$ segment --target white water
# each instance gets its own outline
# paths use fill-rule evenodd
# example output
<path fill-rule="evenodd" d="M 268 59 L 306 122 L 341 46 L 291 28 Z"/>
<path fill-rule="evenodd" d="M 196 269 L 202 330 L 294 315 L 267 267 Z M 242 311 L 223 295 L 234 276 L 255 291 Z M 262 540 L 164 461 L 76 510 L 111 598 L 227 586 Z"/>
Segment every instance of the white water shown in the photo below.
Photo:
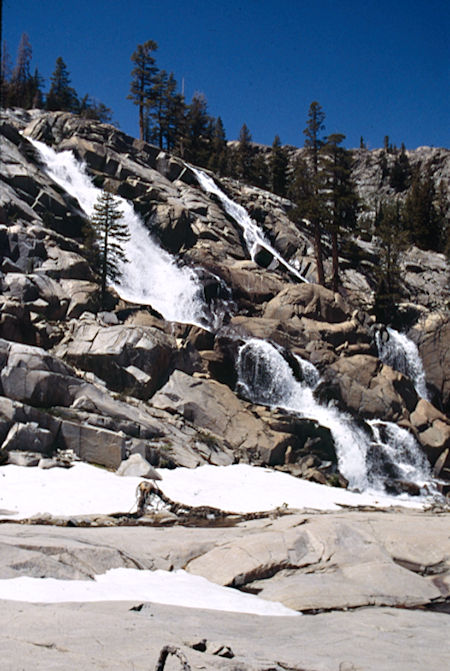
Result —
<path fill-rule="evenodd" d="M 202 299 L 203 289 L 191 268 L 177 266 L 172 257 L 155 242 L 130 203 L 122 198 L 116 196 L 124 215 L 124 220 L 129 227 L 130 239 L 123 247 L 128 261 L 123 265 L 120 280 L 113 286 L 123 299 L 133 303 L 150 305 L 163 315 L 166 320 L 205 326 L 208 320 L 206 307 Z M 45 164 L 47 174 L 66 191 L 78 200 L 81 208 L 88 217 L 92 216 L 101 189 L 94 186 L 83 164 L 69 151 L 57 152 L 43 143 L 34 140 L 30 140 L 38 150 Z"/>
<path fill-rule="evenodd" d="M 424 369 L 417 347 L 413 341 L 404 334 L 389 327 L 387 329 L 389 337 L 385 343 L 382 339 L 381 334 L 378 330 L 375 337 L 380 360 L 391 367 L 409 377 L 414 385 L 418 395 L 424 399 L 429 400 Z"/>
<path fill-rule="evenodd" d="M 265 236 L 263 231 L 249 215 L 245 208 L 231 200 L 216 184 L 213 179 L 200 170 L 192 167 L 201 187 L 207 192 L 215 194 L 221 201 L 227 213 L 233 218 L 243 231 L 243 235 L 247 248 L 253 262 L 260 247 L 269 252 L 275 259 L 291 273 L 303 282 L 309 282 L 306 278 L 300 274 L 296 268 L 283 259 L 283 258 L 272 246 Z M 273 269 L 272 264 L 268 269 Z"/>
<path fill-rule="evenodd" d="M 274 346 L 262 340 L 251 339 L 241 347 L 237 361 L 238 385 L 241 393 L 254 402 L 283 408 L 294 412 L 302 417 L 311 419 L 330 429 L 335 444 L 339 470 L 349 482 L 349 486 L 354 489 L 365 490 L 369 485 L 366 464 L 366 457 L 369 441 L 363 430 L 356 426 L 350 418 L 333 407 L 322 406 L 314 398 L 312 389 L 306 384 L 296 380 L 288 363 Z"/>
<path fill-rule="evenodd" d="M 371 451 L 370 468 L 371 481 L 377 485 L 381 485 L 387 470 L 391 471 L 392 478 L 415 483 L 421 487 L 426 487 L 430 490 L 434 489 L 431 485 L 432 476 L 430 464 L 418 446 L 414 437 L 410 432 L 394 423 L 377 420 L 369 420 L 368 423 L 374 432 L 375 442 Z"/>
<path fill-rule="evenodd" d="M 382 492 L 386 478 L 413 482 L 422 487 L 431 481 L 431 472 L 425 457 L 411 434 L 391 422 L 369 421 L 367 433 L 349 417 L 334 407 L 320 405 L 314 397 L 312 388 L 318 384 L 318 373 L 310 364 L 297 357 L 302 368 L 305 382 L 296 380 L 288 363 L 276 348 L 264 341 L 251 339 L 241 347 L 237 361 L 238 390 L 253 402 L 279 407 L 295 412 L 298 416 L 314 420 L 331 431 L 335 446 L 339 470 L 349 482 L 349 488 L 361 491 L 374 489 Z"/>

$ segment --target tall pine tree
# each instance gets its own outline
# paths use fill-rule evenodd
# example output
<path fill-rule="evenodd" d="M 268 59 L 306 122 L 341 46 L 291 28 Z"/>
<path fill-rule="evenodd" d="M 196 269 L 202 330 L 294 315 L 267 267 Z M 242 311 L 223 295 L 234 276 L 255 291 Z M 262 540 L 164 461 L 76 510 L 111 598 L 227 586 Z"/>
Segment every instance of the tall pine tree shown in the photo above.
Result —
<path fill-rule="evenodd" d="M 323 168 L 325 178 L 327 207 L 326 227 L 331 234 L 332 248 L 332 285 L 333 291 L 337 292 L 339 287 L 339 241 L 345 229 L 348 233 L 355 228 L 357 217 L 357 197 L 351 177 L 352 159 L 350 153 L 340 145 L 346 137 L 341 134 L 333 134 L 328 136 L 321 152 L 325 160 Z"/>
<path fill-rule="evenodd" d="M 123 246 L 130 236 L 128 226 L 123 220 L 123 213 L 113 195 L 107 191 L 103 191 L 98 198 L 94 208 L 94 213 L 91 218 L 91 222 L 94 232 L 98 249 L 97 260 L 97 268 L 101 277 L 101 294 L 102 306 L 105 306 L 107 280 L 113 281 L 120 277 L 122 264 L 126 262 L 127 258 L 123 250 Z"/>
<path fill-rule="evenodd" d="M 152 54 L 157 50 L 158 46 L 156 42 L 150 40 L 142 44 L 138 45 L 131 57 L 134 66 L 131 73 L 132 78 L 130 90 L 130 94 L 127 97 L 139 108 L 139 131 L 141 140 L 148 140 L 147 134 L 148 128 L 148 120 L 149 108 L 154 104 L 155 86 L 155 80 L 158 70 L 155 64 L 155 59 Z"/>
<path fill-rule="evenodd" d="M 47 95 L 46 106 L 46 110 L 59 110 L 73 112 L 78 112 L 80 104 L 76 90 L 70 86 L 70 76 L 66 65 L 61 56 L 56 59 L 55 69 L 50 79 L 51 83 L 50 89 Z"/>
<path fill-rule="evenodd" d="M 288 159 L 284 150 L 281 144 L 281 141 L 278 135 L 276 135 L 272 144 L 271 153 L 269 159 L 270 188 L 272 192 L 282 197 L 286 196 Z"/>
<path fill-rule="evenodd" d="M 324 143 L 322 132 L 325 128 L 324 124 L 325 114 L 321 106 L 317 101 L 313 101 L 310 106 L 308 114 L 307 125 L 303 132 L 305 136 L 305 140 L 304 144 L 308 154 L 311 170 L 312 198 L 310 199 L 308 217 L 312 222 L 314 230 L 314 239 L 315 255 L 317 270 L 317 280 L 319 284 L 324 285 L 325 281 L 323 262 L 323 255 L 321 235 L 322 231 L 322 217 L 323 205 L 321 201 L 321 189 L 319 169 L 319 152 Z"/>

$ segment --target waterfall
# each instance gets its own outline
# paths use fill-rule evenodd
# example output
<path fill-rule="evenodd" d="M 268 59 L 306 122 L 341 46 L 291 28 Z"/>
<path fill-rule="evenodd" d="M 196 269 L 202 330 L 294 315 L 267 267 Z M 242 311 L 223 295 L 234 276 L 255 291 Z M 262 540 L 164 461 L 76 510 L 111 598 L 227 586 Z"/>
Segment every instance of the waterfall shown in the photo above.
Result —
<path fill-rule="evenodd" d="M 414 437 L 410 432 L 394 423 L 377 420 L 369 420 L 368 423 L 372 428 L 375 440 L 369 455 L 370 469 L 370 481 L 376 486 L 380 486 L 387 473 L 393 479 L 416 483 L 421 487 L 427 487 L 431 492 L 435 489 L 431 483 L 432 477 L 430 464 L 418 446 Z"/>
<path fill-rule="evenodd" d="M 226 212 L 233 218 L 243 231 L 243 235 L 250 257 L 254 262 L 258 250 L 262 248 L 269 252 L 276 261 L 292 274 L 303 282 L 309 281 L 303 276 L 277 252 L 267 239 L 261 229 L 249 215 L 245 208 L 231 200 L 216 184 L 213 179 L 200 170 L 192 167 L 201 187 L 207 192 L 216 195 L 223 205 Z M 274 269 L 270 265 L 268 269 Z"/>
<path fill-rule="evenodd" d="M 319 376 L 314 366 L 297 356 L 303 375 L 303 383 L 296 380 L 291 368 L 280 352 L 273 346 L 265 341 L 250 339 L 240 348 L 237 361 L 238 391 L 252 402 L 286 409 L 300 417 L 314 420 L 329 429 L 334 441 L 339 470 L 349 482 L 349 488 L 362 491 L 369 489 L 383 491 L 387 482 L 394 479 L 413 482 L 421 488 L 426 484 L 432 491 L 430 467 L 413 436 L 409 432 L 393 423 L 374 420 L 367 422 L 367 432 L 358 426 L 350 416 L 340 412 L 332 405 L 324 406 L 319 404 L 314 397 L 312 388 L 318 384 Z"/>
<path fill-rule="evenodd" d="M 403 333 L 401 333 L 387 326 L 388 339 L 383 342 L 381 332 L 377 331 L 375 338 L 380 360 L 410 378 L 414 385 L 418 395 L 424 399 L 429 400 L 424 369 L 417 347 L 414 342 Z"/>
<path fill-rule="evenodd" d="M 130 239 L 123 247 L 128 261 L 122 265 L 120 279 L 113 286 L 122 299 L 133 303 L 150 305 L 162 314 L 166 320 L 200 325 L 206 327 L 211 321 L 203 296 L 203 287 L 193 271 L 187 267 L 179 267 L 170 255 L 156 243 L 130 203 L 122 198 L 116 196 L 130 232 Z M 78 200 L 79 205 L 88 218 L 92 216 L 93 209 L 101 190 L 93 185 L 84 165 L 78 161 L 71 151 L 56 152 L 43 143 L 34 140 L 30 140 L 40 153 L 48 175 L 67 192 Z"/>
<path fill-rule="evenodd" d="M 251 338 L 240 349 L 237 362 L 238 382 L 238 390 L 252 402 L 281 407 L 296 414 L 301 417 L 311 419 L 330 429 L 335 445 L 339 470 L 349 482 L 349 486 L 354 489 L 365 490 L 369 484 L 366 465 L 366 455 L 369 443 L 367 436 L 350 418 L 333 407 L 322 406 L 314 399 L 313 390 L 306 384 L 308 367 L 303 365 L 303 360 L 298 357 L 306 382 L 300 382 L 296 380 L 288 363 L 277 349 L 267 342 Z M 310 379 L 314 378 L 309 364 Z"/>

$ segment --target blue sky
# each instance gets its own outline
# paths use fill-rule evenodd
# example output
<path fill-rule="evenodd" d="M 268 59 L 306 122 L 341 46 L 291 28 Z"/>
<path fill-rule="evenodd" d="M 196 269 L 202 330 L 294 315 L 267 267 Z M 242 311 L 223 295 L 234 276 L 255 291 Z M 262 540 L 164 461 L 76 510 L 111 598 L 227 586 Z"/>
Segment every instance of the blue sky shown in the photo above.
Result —
<path fill-rule="evenodd" d="M 80 96 L 88 93 L 111 107 L 122 130 L 133 135 L 138 135 L 137 108 L 126 98 L 130 87 L 131 55 L 137 45 L 151 39 L 158 43 L 157 66 L 173 72 L 180 85 L 183 78 L 188 102 L 195 91 L 204 92 L 210 114 L 222 117 L 228 139 L 236 139 L 245 121 L 255 141 L 270 144 L 277 133 L 285 143 L 301 146 L 310 101 L 318 100 L 326 114 L 326 133 L 341 132 L 346 135 L 346 147 L 358 146 L 362 135 L 370 148 L 382 146 L 385 134 L 398 146 L 403 142 L 410 149 L 421 145 L 450 146 L 450 46 L 450 7 L 446 0 L 240 0 L 3 0 L 3 34 L 14 62 L 21 33 L 27 31 L 33 50 L 33 67 L 37 66 L 46 80 L 46 90 L 58 56 L 62 56 L 70 72 L 72 84 Z"/>

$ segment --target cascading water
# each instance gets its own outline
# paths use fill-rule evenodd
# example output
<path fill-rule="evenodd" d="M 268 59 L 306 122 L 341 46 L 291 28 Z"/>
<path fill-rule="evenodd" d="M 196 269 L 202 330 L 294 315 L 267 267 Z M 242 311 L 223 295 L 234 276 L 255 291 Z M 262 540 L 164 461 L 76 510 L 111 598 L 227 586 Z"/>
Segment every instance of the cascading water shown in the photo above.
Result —
<path fill-rule="evenodd" d="M 432 477 L 430 465 L 425 456 L 418 448 L 416 441 L 411 433 L 394 423 L 377 420 L 369 420 L 368 423 L 373 430 L 375 441 L 372 445 L 368 459 L 370 466 L 370 481 L 377 487 L 382 486 L 387 474 L 393 480 L 398 480 L 408 482 L 413 482 L 420 487 L 426 487 L 430 492 L 435 489 L 431 483 Z"/>
<path fill-rule="evenodd" d="M 226 212 L 233 218 L 243 231 L 243 235 L 250 257 L 254 261 L 259 248 L 262 248 L 269 252 L 276 261 L 287 269 L 292 274 L 303 282 L 309 281 L 303 276 L 277 252 L 266 238 L 262 230 L 249 215 L 245 208 L 231 200 L 216 184 L 213 179 L 200 170 L 192 167 L 201 187 L 207 192 L 216 195 L 222 203 Z"/>
<path fill-rule="evenodd" d="M 404 334 L 397 331 L 387 326 L 388 339 L 384 340 L 380 331 L 377 331 L 375 338 L 379 357 L 381 361 L 410 378 L 414 385 L 418 395 L 423 398 L 429 400 L 424 369 L 417 347 L 413 341 Z"/>
<path fill-rule="evenodd" d="M 336 408 L 321 406 L 314 398 L 312 389 L 306 383 L 307 376 L 303 367 L 305 382 L 301 383 L 296 380 L 288 363 L 276 348 L 267 342 L 251 338 L 240 349 L 237 362 L 238 390 L 252 402 L 273 406 L 277 406 L 293 412 L 304 418 L 309 418 L 330 429 L 336 448 L 339 470 L 347 479 L 352 489 L 366 490 L 369 484 L 366 465 L 366 454 L 369 442 L 363 430 L 356 426 L 350 418 L 339 412 Z M 310 379 L 314 378 L 310 370 Z M 303 361 L 298 357 L 301 366 Z"/>
<path fill-rule="evenodd" d="M 311 419 L 330 429 L 335 445 L 339 470 L 349 482 L 349 487 L 361 491 L 369 489 L 383 491 L 387 480 L 395 479 L 413 482 L 422 488 L 426 483 L 432 492 L 430 469 L 413 436 L 405 430 L 390 422 L 371 421 L 367 423 L 367 432 L 355 424 L 353 420 L 332 406 L 321 406 L 314 397 L 312 388 L 318 383 L 318 372 L 311 364 L 297 357 L 302 368 L 304 383 L 296 380 L 288 363 L 277 349 L 265 341 L 250 338 L 240 349 L 237 362 L 238 382 L 238 391 L 253 402 L 283 408 L 303 418 Z"/>
<path fill-rule="evenodd" d="M 155 242 L 129 202 L 122 198 L 117 197 L 130 233 L 130 239 L 123 247 L 128 261 L 121 268 L 120 280 L 114 287 L 122 298 L 130 302 L 150 305 L 162 314 L 166 320 L 200 325 L 204 327 L 211 323 L 211 317 L 203 300 L 203 288 L 195 274 L 190 268 L 177 266 L 172 257 Z M 84 167 L 70 151 L 57 152 L 43 143 L 34 140 L 30 140 L 39 152 L 46 167 L 47 174 L 71 195 L 76 198 L 85 214 L 89 217 L 93 214 L 93 209 L 101 190 L 94 186 Z"/>

